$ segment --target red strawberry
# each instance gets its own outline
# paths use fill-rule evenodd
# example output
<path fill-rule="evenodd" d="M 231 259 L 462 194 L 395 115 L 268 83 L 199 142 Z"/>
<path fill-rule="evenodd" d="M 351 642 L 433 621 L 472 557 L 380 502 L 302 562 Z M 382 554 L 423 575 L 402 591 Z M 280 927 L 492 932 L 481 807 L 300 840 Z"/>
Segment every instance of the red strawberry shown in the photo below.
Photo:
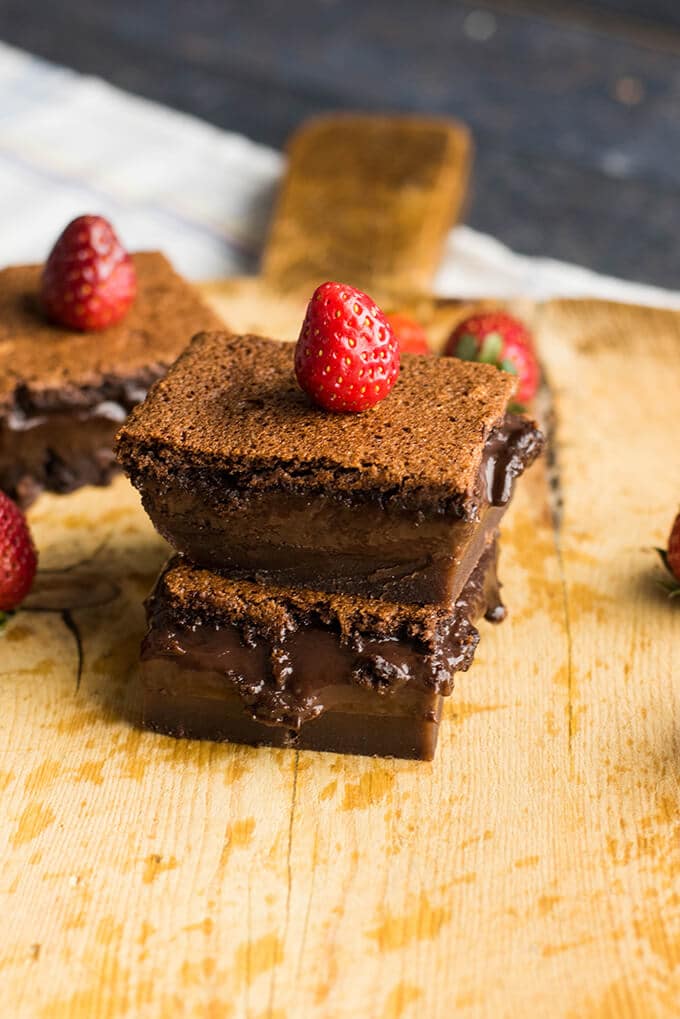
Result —
<path fill-rule="evenodd" d="M 323 409 L 338 412 L 360 412 L 373 406 L 387 395 L 397 380 L 400 360 L 398 343 L 386 318 L 370 297 L 360 291 L 341 283 L 327 282 L 318 287 L 309 303 L 295 352 L 295 372 L 301 388 Z"/>
<path fill-rule="evenodd" d="M 36 570 L 37 562 L 36 554 L 26 520 L 22 512 L 4 493 L 0 492 L 0 614 L 14 610 L 23 600 L 30 591 Z"/>
<path fill-rule="evenodd" d="M 427 336 L 422 326 L 414 319 L 407 315 L 400 313 L 394 313 L 386 316 L 399 343 L 401 353 L 409 353 L 421 355 L 426 355 L 431 352 L 428 343 Z"/>
<path fill-rule="evenodd" d="M 523 323 L 502 311 L 473 315 L 458 325 L 448 339 L 444 353 L 461 359 L 489 363 L 518 376 L 517 402 L 523 405 L 529 403 L 536 393 L 540 379 L 540 371 L 534 350 L 531 334 Z"/>
<path fill-rule="evenodd" d="M 119 321 L 125 316 L 136 295 L 136 274 L 132 260 L 121 244 L 111 224 L 101 216 L 85 215 L 73 220 L 59 237 L 48 258 L 43 271 L 41 283 L 41 300 L 48 317 L 57 323 L 73 329 L 85 331 L 102 329 Z"/>
<path fill-rule="evenodd" d="M 672 526 L 668 541 L 668 549 L 664 550 L 660 549 L 658 550 L 666 567 L 671 575 L 671 580 L 664 584 L 668 591 L 670 597 L 680 597 L 680 512 L 678 512 Z"/>

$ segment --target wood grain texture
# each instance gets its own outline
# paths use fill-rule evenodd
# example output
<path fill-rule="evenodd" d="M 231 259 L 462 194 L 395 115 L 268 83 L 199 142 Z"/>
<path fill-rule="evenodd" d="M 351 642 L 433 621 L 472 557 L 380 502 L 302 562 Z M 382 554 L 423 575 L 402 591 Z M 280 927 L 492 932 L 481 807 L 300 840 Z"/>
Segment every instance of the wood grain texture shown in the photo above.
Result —
<path fill-rule="evenodd" d="M 477 660 L 447 704 L 437 758 L 431 765 L 201 744 L 154 736 L 136 729 L 135 668 L 143 620 L 141 600 L 165 554 L 126 481 L 60 498 L 42 497 L 30 512 L 41 553 L 41 576 L 29 609 L 16 614 L 0 638 L 0 771 L 3 856 L 0 966 L 5 1014 L 21 1019 L 370 1017 L 412 1019 L 422 1016 L 671 1019 L 680 996 L 680 827 L 677 798 L 680 743 L 680 616 L 655 585 L 660 569 L 649 546 L 662 543 L 680 491 L 675 421 L 680 400 L 680 315 L 588 301 L 550 303 L 532 313 L 554 398 L 561 507 L 559 518 L 544 461 L 525 477 L 504 529 L 502 572 L 511 617 L 497 630 L 485 624 Z M 461 312 L 456 304 L 437 308 L 440 332 Z"/>
<path fill-rule="evenodd" d="M 203 285 L 203 295 L 233 331 L 296 340 L 308 301 L 317 285 L 327 279 L 340 280 L 365 290 L 386 310 L 406 306 L 430 325 L 435 342 L 438 335 L 435 320 L 447 303 L 433 301 L 429 293 L 448 230 L 464 206 L 470 169 L 472 142 L 464 125 L 443 118 L 381 117 L 342 114 L 313 119 L 300 128 L 291 141 L 287 169 L 276 201 L 260 275 L 217 280 Z"/>
<path fill-rule="evenodd" d="M 467 189 L 471 151 L 470 134 L 462 124 L 440 118 L 367 116 L 348 114 L 312 119 L 295 133 L 288 146 L 288 168 L 279 196 L 261 275 L 284 293 L 312 291 L 320 280 L 335 279 L 363 289 L 369 289 L 378 301 L 430 290 L 448 231 L 461 209 Z"/>

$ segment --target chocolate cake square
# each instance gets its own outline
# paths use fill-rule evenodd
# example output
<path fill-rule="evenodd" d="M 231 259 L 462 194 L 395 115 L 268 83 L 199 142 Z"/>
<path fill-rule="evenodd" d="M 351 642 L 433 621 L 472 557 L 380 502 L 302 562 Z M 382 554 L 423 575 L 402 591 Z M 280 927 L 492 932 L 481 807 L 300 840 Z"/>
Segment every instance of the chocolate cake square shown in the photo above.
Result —
<path fill-rule="evenodd" d="M 532 421 L 505 413 L 515 387 L 514 377 L 491 366 L 453 359 L 403 355 L 400 376 L 389 397 L 362 414 L 331 414 L 314 407 L 297 385 L 293 371 L 294 346 L 259 337 L 206 333 L 198 336 L 120 430 L 116 452 L 158 530 L 178 550 L 200 566 L 279 586 L 299 586 L 401 602 L 452 605 L 484 550 L 493 539 L 512 491 L 513 481 L 541 450 L 542 436 Z"/>
<path fill-rule="evenodd" d="M 474 569 L 454 607 L 444 610 L 292 588 L 282 589 L 232 579 L 195 567 L 179 556 L 166 565 L 147 604 L 149 627 L 142 649 L 143 720 L 145 727 L 170 735 L 368 755 L 433 759 L 443 698 L 452 691 L 454 673 L 469 668 L 479 639 L 472 621 L 483 613 L 497 621 L 502 615 L 495 570 L 496 550 L 491 544 Z"/>
<path fill-rule="evenodd" d="M 41 265 L 11 267 L 0 270 L 0 488 L 26 507 L 42 489 L 65 493 L 85 484 L 106 484 L 117 465 L 112 450 L 115 433 L 134 405 L 144 398 L 150 385 L 162 376 L 196 330 L 223 327 L 217 316 L 204 304 L 192 286 L 179 276 L 161 253 L 147 252 L 133 255 L 139 289 L 135 301 L 123 321 L 100 332 L 75 332 L 47 321 L 38 304 Z"/>

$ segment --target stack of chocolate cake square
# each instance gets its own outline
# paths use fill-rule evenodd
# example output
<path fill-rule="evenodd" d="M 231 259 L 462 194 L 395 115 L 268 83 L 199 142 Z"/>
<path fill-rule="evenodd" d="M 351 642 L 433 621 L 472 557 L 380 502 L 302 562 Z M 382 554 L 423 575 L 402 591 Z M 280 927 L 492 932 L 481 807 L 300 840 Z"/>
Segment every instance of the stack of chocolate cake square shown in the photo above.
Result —
<path fill-rule="evenodd" d="M 332 414 L 314 407 L 295 382 L 292 345 L 252 336 L 201 333 L 119 431 L 117 453 L 157 529 L 175 549 L 147 603 L 149 629 L 142 648 L 143 724 L 154 730 L 180 736 L 371 755 L 432 759 L 444 697 L 451 692 L 455 673 L 469 668 L 479 637 L 473 622 L 482 615 L 496 622 L 504 616 L 496 579 L 497 531 L 517 477 L 540 452 L 543 438 L 531 420 L 505 412 L 515 387 L 514 377 L 488 365 L 403 354 L 399 380 L 387 398 L 363 414 Z"/>

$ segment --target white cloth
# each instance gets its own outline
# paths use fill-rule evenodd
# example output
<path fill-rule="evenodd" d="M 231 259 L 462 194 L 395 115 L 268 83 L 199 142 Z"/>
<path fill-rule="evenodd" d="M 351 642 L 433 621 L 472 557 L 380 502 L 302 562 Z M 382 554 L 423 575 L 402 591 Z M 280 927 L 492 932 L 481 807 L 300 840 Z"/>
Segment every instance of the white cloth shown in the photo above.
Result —
<path fill-rule="evenodd" d="M 111 219 L 129 249 L 163 249 L 181 272 L 194 279 L 216 278 L 255 270 L 267 227 L 273 196 L 285 161 L 280 153 L 191 117 L 125 93 L 105 83 L 47 63 L 0 43 L 0 265 L 42 261 L 66 222 L 84 212 L 101 213 Z M 680 308 L 680 293 L 620 281 L 556 260 L 518 256 L 496 240 L 463 226 L 452 229 L 436 284 L 438 294 L 452 296 L 595 296 Z"/>

